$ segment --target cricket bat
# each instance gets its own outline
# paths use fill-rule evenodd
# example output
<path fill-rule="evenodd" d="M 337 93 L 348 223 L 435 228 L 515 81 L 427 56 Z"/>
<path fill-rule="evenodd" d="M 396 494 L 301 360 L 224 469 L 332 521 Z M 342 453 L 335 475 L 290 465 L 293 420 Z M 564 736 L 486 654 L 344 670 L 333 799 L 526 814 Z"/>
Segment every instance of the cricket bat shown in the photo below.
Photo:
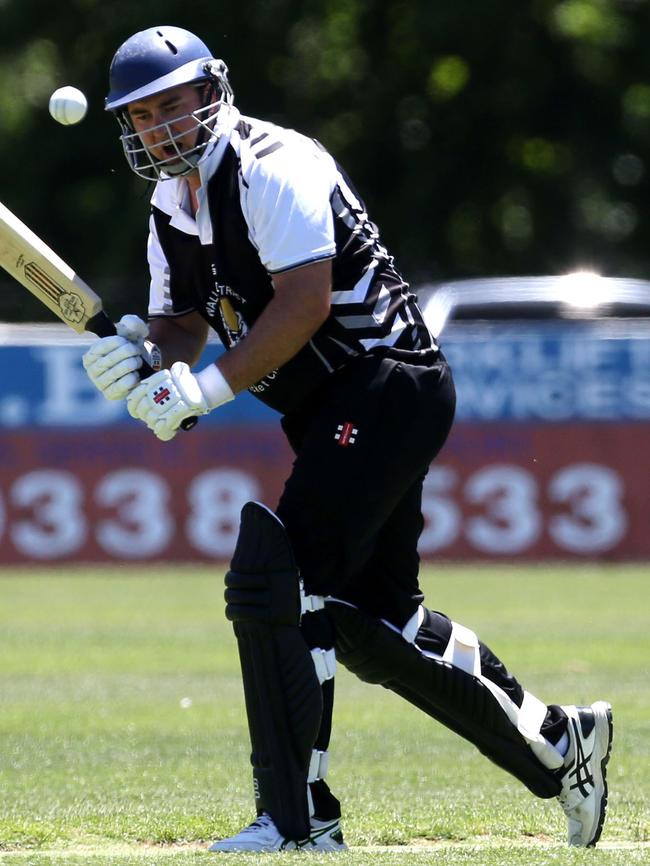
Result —
<path fill-rule="evenodd" d="M 17 217 L 0 202 L 0 265 L 66 324 L 78 333 L 91 332 L 100 337 L 112 336 L 116 333 L 115 325 L 105 312 L 101 299 L 69 266 Z M 141 378 L 146 378 L 155 372 L 144 360 L 139 372 Z M 196 422 L 197 418 L 187 418 L 182 424 L 183 429 L 190 429 Z"/>

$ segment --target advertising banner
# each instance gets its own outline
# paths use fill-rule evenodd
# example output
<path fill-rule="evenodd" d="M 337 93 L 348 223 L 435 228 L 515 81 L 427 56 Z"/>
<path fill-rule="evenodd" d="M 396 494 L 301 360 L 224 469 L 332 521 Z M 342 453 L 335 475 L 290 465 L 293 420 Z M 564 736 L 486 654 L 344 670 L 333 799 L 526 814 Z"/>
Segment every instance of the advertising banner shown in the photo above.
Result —
<path fill-rule="evenodd" d="M 252 498 L 274 506 L 291 465 L 291 453 L 277 424 L 230 426 L 217 430 L 201 424 L 190 433 L 179 435 L 170 443 L 160 443 L 147 431 L 130 424 L 111 429 L 28 430 L 0 432 L 0 564 L 22 563 L 224 561 L 231 556 L 237 534 L 240 508 Z M 425 481 L 423 504 L 426 523 L 419 548 L 424 559 L 533 560 L 540 559 L 617 560 L 650 558 L 650 485 L 650 426 L 647 422 L 603 423 L 459 423 Z"/>
<path fill-rule="evenodd" d="M 552 423 L 571 421 L 650 421 L 650 328 L 646 322 L 550 322 L 489 323 L 451 323 L 443 333 L 442 347 L 453 368 L 458 394 L 457 421 L 512 422 L 532 421 Z M 132 424 L 123 401 L 107 401 L 94 387 L 86 375 L 80 359 L 86 347 L 82 338 L 64 343 L 41 341 L 28 345 L 0 345 L 0 365 L 11 373 L 0 396 L 0 430 L 26 428 L 69 429 L 83 427 L 112 428 Z M 274 423 L 279 419 L 276 413 L 246 392 L 201 420 L 202 426 L 217 427 Z M 214 360 L 222 350 L 218 344 L 209 344 L 199 366 Z M 57 336 L 66 337 L 67 331 L 63 325 Z"/>

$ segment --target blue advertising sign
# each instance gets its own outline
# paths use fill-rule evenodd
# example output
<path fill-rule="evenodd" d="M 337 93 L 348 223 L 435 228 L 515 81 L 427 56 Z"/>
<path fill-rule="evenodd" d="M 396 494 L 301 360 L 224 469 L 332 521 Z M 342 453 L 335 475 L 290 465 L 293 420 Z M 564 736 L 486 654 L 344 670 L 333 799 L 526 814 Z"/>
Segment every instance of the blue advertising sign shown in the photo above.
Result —
<path fill-rule="evenodd" d="M 485 421 L 646 420 L 650 418 L 650 323 L 608 321 L 600 323 L 544 321 L 508 323 L 453 323 L 443 334 L 442 347 L 453 369 L 458 395 L 457 420 L 478 420 Z"/>
<path fill-rule="evenodd" d="M 443 334 L 442 347 L 452 366 L 458 393 L 457 420 L 487 421 L 650 420 L 650 326 L 637 323 L 604 323 L 606 327 L 586 322 L 519 322 L 515 323 L 450 323 Z M 28 427 L 66 428 L 120 425 L 130 421 L 124 402 L 107 402 L 89 381 L 80 362 L 84 347 L 66 340 L 63 344 L 0 345 L 0 361 L 4 375 L 4 390 L 0 398 L 0 429 Z M 202 425 L 226 425 L 275 422 L 279 415 L 247 393 L 200 420 Z M 201 363 L 207 364 L 220 350 L 210 344 Z"/>

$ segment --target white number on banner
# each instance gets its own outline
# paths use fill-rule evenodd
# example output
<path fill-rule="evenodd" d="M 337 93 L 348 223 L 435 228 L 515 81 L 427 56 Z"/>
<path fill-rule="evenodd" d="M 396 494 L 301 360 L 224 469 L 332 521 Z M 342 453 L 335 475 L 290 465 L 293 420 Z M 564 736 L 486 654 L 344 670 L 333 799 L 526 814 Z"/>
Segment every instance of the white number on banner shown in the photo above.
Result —
<path fill-rule="evenodd" d="M 247 501 L 259 498 L 260 488 L 255 478 L 249 474 L 237 470 L 225 469 L 207 470 L 195 477 L 188 489 L 188 500 L 191 510 L 186 526 L 187 537 L 191 544 L 202 553 L 219 558 L 229 557 L 233 552 L 238 534 L 241 508 Z"/>
<path fill-rule="evenodd" d="M 161 472 L 133 469 L 110 471 L 88 491 L 74 473 L 44 468 L 19 476 L 0 498 L 0 538 L 9 538 L 18 554 L 29 560 L 52 560 L 83 553 L 93 556 L 87 545 L 92 532 L 100 549 L 113 559 L 144 560 L 163 556 L 177 544 L 187 545 L 197 554 L 216 559 L 230 558 L 238 536 L 241 507 L 248 501 L 261 498 L 261 485 L 252 473 L 230 468 L 215 468 L 196 475 L 173 503 L 171 488 Z M 624 502 L 624 482 L 620 474 L 605 465 L 569 464 L 555 473 L 544 487 L 532 472 L 515 465 L 487 465 L 471 474 L 461 489 L 457 470 L 444 465 L 432 467 L 424 484 L 422 506 L 425 523 L 418 548 L 424 556 L 453 547 L 463 534 L 475 552 L 502 555 L 514 555 L 528 551 L 541 539 L 544 529 L 557 550 L 590 556 L 614 549 L 625 538 L 629 521 Z M 95 518 L 91 526 L 87 502 L 107 512 Z M 542 496 L 548 497 L 543 510 L 537 500 Z M 472 514 L 464 514 L 466 506 L 472 506 Z"/>
<path fill-rule="evenodd" d="M 422 502 L 422 510 L 425 521 L 425 527 L 420 538 L 420 549 L 432 552 L 448 546 L 456 540 L 460 531 L 461 523 L 461 515 L 460 510 L 453 500 L 452 496 L 456 481 L 456 473 L 448 467 L 432 467 L 424 482 Z"/>
<path fill-rule="evenodd" d="M 577 464 L 564 468 L 552 478 L 549 487 L 549 496 L 554 502 L 570 504 L 571 510 L 570 514 L 554 515 L 549 522 L 549 534 L 559 547 L 577 553 L 597 553 L 610 549 L 622 539 L 627 529 L 627 517 L 622 504 L 623 487 L 619 475 L 607 467 L 590 464 Z"/>
<path fill-rule="evenodd" d="M 12 525 L 11 538 L 16 548 L 25 555 L 42 560 L 47 560 L 73 553 L 84 544 L 87 533 L 87 523 L 82 507 L 82 485 L 71 473 L 48 469 L 31 472 L 18 478 L 11 489 L 11 502 L 14 507 L 32 509 L 33 520 L 18 520 Z"/>
<path fill-rule="evenodd" d="M 537 505 L 537 484 L 528 472 L 515 466 L 501 465 L 491 465 L 475 473 L 468 481 L 465 487 L 466 500 L 473 504 L 484 505 L 486 512 L 485 516 L 470 517 L 465 524 L 467 537 L 474 547 L 481 551 L 492 553 L 516 553 L 524 550 L 535 542 L 540 534 L 542 521 Z"/>
<path fill-rule="evenodd" d="M 158 555 L 172 542 L 175 529 L 174 522 L 169 513 L 169 488 L 163 478 L 156 473 L 144 470 L 124 469 L 109 474 L 100 481 L 95 491 L 95 500 L 100 505 L 117 509 L 117 518 L 99 520 L 96 529 L 96 537 L 102 548 L 117 558 L 140 559 Z"/>

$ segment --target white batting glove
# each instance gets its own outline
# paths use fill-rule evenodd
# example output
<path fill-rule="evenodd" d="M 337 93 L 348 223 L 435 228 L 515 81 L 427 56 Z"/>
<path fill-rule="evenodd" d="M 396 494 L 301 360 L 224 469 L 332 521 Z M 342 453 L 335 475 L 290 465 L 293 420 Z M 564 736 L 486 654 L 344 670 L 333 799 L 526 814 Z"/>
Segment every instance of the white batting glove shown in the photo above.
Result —
<path fill-rule="evenodd" d="M 163 370 L 144 380 L 129 394 L 127 402 L 128 411 L 135 419 L 143 421 L 161 441 L 169 441 L 175 436 L 183 420 L 207 413 L 218 406 L 233 399 L 234 395 L 225 379 L 217 367 L 213 364 L 196 374 L 192 373 L 188 365 L 182 362 L 175 362 L 169 370 Z"/>
<path fill-rule="evenodd" d="M 127 314 L 122 317 L 115 327 L 118 335 L 136 344 L 141 346 L 145 338 L 148 337 L 149 331 L 148 325 L 137 315 Z"/>
<path fill-rule="evenodd" d="M 138 316 L 126 315 L 116 325 L 117 334 L 109 337 L 102 338 L 95 342 L 82 358 L 83 366 L 94 385 L 110 400 L 119 400 L 125 398 L 128 394 L 140 381 L 139 371 L 144 357 L 152 366 L 156 359 L 145 343 L 145 338 L 148 334 L 148 327 Z M 153 343 L 148 344 L 157 350 Z"/>
<path fill-rule="evenodd" d="M 141 354 L 150 366 L 156 371 L 160 370 L 161 366 L 161 353 L 159 347 L 147 338 L 149 334 L 149 329 L 147 324 L 136 315 L 128 314 L 122 317 L 116 325 L 116 330 L 119 336 L 123 337 L 131 342 L 136 344 L 140 349 Z"/>

